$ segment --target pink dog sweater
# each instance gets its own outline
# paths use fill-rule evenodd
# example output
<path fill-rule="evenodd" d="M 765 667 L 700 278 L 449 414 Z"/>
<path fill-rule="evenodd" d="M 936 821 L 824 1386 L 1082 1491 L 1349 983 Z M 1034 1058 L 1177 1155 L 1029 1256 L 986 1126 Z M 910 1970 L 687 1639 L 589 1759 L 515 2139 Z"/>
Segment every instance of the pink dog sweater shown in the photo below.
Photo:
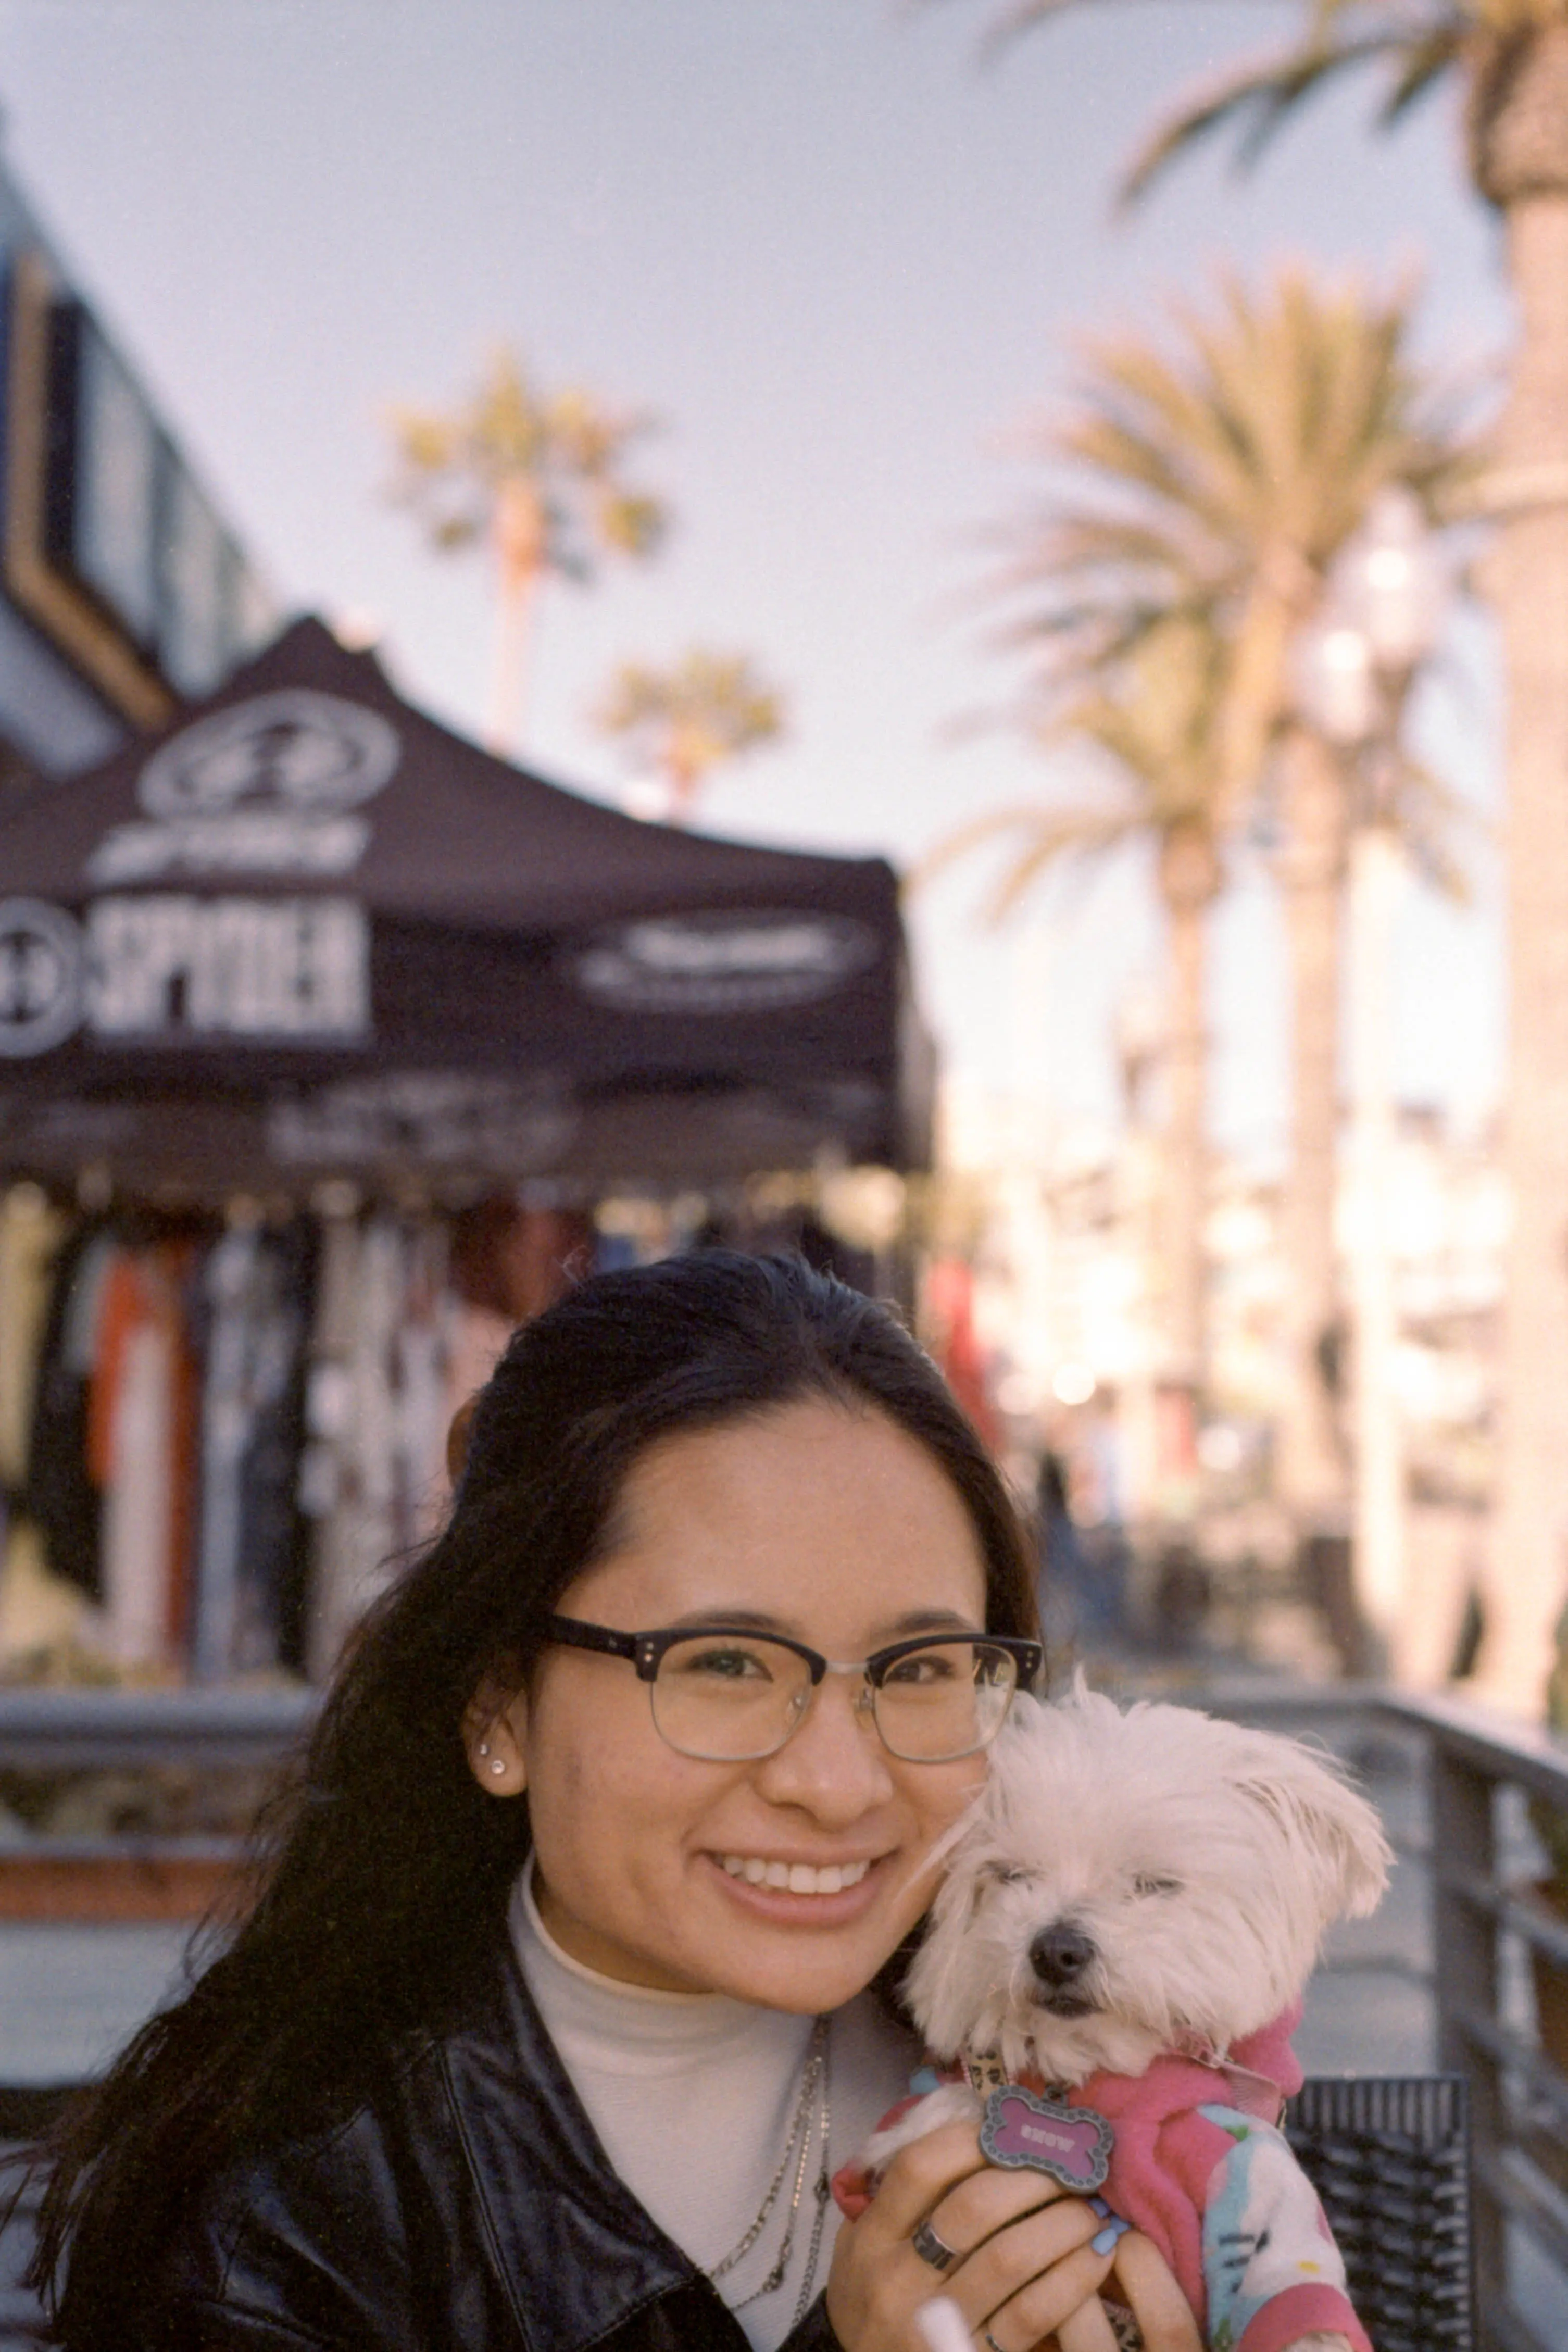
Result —
<path fill-rule="evenodd" d="M 1113 2126 L 1113 2141 L 1103 2196 L 1114 2212 L 1150 2238 L 1169 2264 L 1214 2352 L 1280 2352 L 1316 2329 L 1344 2335 L 1357 2352 L 1373 2350 L 1343 2288 L 1343 2267 L 1324 2218 L 1275 2126 L 1284 2100 L 1300 2089 L 1303 2075 L 1290 2042 L 1301 2012 L 1299 2005 L 1235 2045 L 1225 2063 L 1165 2054 L 1137 2078 L 1097 2073 L 1070 2093 L 1072 2103 L 1095 2109 Z M 875 2180 L 853 2162 L 834 2177 L 833 2194 L 848 2217 L 857 2219 L 871 2200 Z M 879 2128 L 886 2128 L 917 2103 L 913 2097 L 894 2108 Z M 964 2080 L 961 2070 L 943 2069 L 946 2080 Z M 1259 2293 L 1260 2263 L 1270 2284 Z"/>

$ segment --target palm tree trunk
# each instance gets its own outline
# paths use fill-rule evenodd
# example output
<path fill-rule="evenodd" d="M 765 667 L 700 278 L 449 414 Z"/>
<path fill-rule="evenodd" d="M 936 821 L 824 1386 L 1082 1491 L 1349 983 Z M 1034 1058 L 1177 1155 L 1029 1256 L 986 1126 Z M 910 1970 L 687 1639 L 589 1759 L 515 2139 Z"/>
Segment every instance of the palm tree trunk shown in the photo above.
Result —
<path fill-rule="evenodd" d="M 1398 1345 L 1395 1181 L 1397 1127 L 1395 1093 L 1394 946 L 1406 866 L 1396 824 L 1378 821 L 1359 826 L 1351 849 L 1348 969 L 1353 1114 L 1350 1158 L 1356 1211 L 1348 1265 L 1354 1332 L 1352 1411 L 1354 1435 L 1354 1593 L 1366 1644 L 1366 1664 L 1401 1678 L 1413 1647 L 1404 1432 L 1396 1380 Z"/>
<path fill-rule="evenodd" d="M 500 757 L 515 758 L 519 751 L 538 579 L 504 582 L 498 595 L 493 646 L 491 683 L 485 736 L 486 748 Z"/>
<path fill-rule="evenodd" d="M 663 763 L 669 800 L 668 823 L 682 826 L 689 824 L 695 814 L 703 772 L 701 763 L 677 726 L 673 731 L 665 749 Z"/>
<path fill-rule="evenodd" d="M 486 748 L 503 757 L 513 757 L 518 750 L 527 688 L 530 641 L 545 555 L 544 517 L 536 486 L 523 478 L 505 481 L 497 492 L 494 530 L 497 602 L 489 705 L 485 737 Z"/>
<path fill-rule="evenodd" d="M 1485 1689 L 1506 1704 L 1539 1715 L 1551 1658 L 1551 1629 L 1568 1592 L 1568 101 L 1560 108 L 1560 185 L 1522 194 L 1508 207 L 1509 253 L 1521 320 L 1515 376 L 1501 430 L 1497 495 L 1506 515 L 1491 562 L 1491 590 L 1501 629 L 1508 698 L 1507 744 L 1511 1024 L 1505 1152 L 1513 1201 L 1502 1348 L 1503 1420 L 1480 1675 Z M 1568 68 L 1568 26 L 1556 64 Z"/>
<path fill-rule="evenodd" d="M 1167 1065 L 1169 1157 L 1166 1248 L 1169 1289 L 1168 1328 L 1175 1382 L 1195 1395 L 1201 1393 L 1206 1371 L 1207 1280 L 1204 1227 L 1207 1213 L 1208 1162 L 1206 1117 L 1207 1027 L 1207 922 L 1219 878 L 1214 849 L 1207 840 L 1178 835 L 1166 840 L 1161 857 L 1160 885 L 1167 916 L 1172 977 L 1172 1007 Z"/>
<path fill-rule="evenodd" d="M 1338 757 L 1316 737 L 1293 734 L 1284 752 L 1285 845 L 1280 859 L 1291 982 L 1292 1149 L 1283 1213 L 1283 1252 L 1289 1277 L 1286 1343 L 1288 1375 L 1281 1433 L 1278 1489 L 1303 1532 L 1334 1525 L 1345 1510 L 1345 1468 L 1328 1372 L 1339 1320 L 1334 1233 L 1339 1107 L 1339 1027 L 1342 935 L 1348 834 L 1345 779 Z"/>

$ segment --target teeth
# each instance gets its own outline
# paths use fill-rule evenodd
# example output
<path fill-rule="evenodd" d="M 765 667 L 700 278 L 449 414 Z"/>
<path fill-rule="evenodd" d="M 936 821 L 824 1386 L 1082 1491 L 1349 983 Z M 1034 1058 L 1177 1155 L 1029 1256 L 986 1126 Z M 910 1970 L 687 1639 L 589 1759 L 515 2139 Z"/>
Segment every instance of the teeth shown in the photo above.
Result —
<path fill-rule="evenodd" d="M 806 1895 L 833 1895 L 859 1884 L 871 1865 L 864 1861 L 843 1865 L 829 1865 L 819 1868 L 802 1864 L 792 1864 L 729 1853 L 719 1858 L 726 1874 L 755 1885 Z"/>

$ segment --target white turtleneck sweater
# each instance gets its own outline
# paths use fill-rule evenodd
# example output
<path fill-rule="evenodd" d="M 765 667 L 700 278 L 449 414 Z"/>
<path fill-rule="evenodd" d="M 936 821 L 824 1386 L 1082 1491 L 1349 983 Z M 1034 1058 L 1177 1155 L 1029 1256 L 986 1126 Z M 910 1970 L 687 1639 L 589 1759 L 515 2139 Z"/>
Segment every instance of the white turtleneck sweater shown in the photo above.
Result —
<path fill-rule="evenodd" d="M 814 2021 L 716 1995 L 667 1993 L 620 1983 L 571 1958 L 549 1937 L 533 1900 L 529 1871 L 520 1877 L 511 1903 L 511 1927 L 521 1968 L 556 2049 L 614 2170 L 667 2236 L 704 2270 L 712 2270 L 728 2255 L 752 2225 L 779 2167 L 798 2104 Z M 919 2052 L 866 1993 L 833 2014 L 830 2034 L 830 2171 L 848 2160 L 905 2088 Z M 747 2304 L 778 2260 L 787 2222 L 793 2164 L 756 2245 L 717 2284 L 756 2352 L 775 2352 L 794 2322 L 815 2218 L 819 2104 L 788 2275 L 779 2288 Z M 829 2200 L 813 2294 L 821 2292 L 841 2215 Z"/>

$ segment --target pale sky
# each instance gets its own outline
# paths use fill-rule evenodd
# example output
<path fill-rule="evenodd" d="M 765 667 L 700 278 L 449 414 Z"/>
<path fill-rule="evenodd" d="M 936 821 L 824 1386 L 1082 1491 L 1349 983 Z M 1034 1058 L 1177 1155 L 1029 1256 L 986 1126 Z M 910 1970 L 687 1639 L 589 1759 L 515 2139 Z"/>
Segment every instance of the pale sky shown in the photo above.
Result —
<path fill-rule="evenodd" d="M 1238 181 L 1218 153 L 1181 168 L 1128 225 L 1108 217 L 1114 170 L 1165 96 L 1295 20 L 1272 0 L 1159 0 L 1091 7 L 984 68 L 976 57 L 983 0 L 0 0 L 0 83 L 10 161 L 100 311 L 290 607 L 374 614 L 402 688 L 476 732 L 486 690 L 489 609 L 483 563 L 428 556 L 407 517 L 385 506 L 387 402 L 455 399 L 501 338 L 517 344 L 546 384 L 582 380 L 610 403 L 661 415 L 640 470 L 675 507 L 678 528 L 658 562 L 547 595 L 525 748 L 531 765 L 578 790 L 614 793 L 622 772 L 586 715 L 617 660 L 673 657 L 695 643 L 750 652 L 789 698 L 789 740 L 719 778 L 705 812 L 715 830 L 911 860 L 986 805 L 1042 792 L 1051 772 L 1003 735 L 953 732 L 1016 683 L 965 614 L 981 564 L 972 538 L 1028 486 L 1008 438 L 1060 396 L 1082 331 L 1155 320 L 1167 297 L 1200 297 L 1226 261 L 1250 271 L 1284 254 L 1387 279 L 1423 266 L 1422 349 L 1446 366 L 1499 361 L 1511 330 L 1492 221 L 1462 187 L 1452 105 L 1439 100 L 1392 141 L 1369 135 L 1370 83 L 1317 106 L 1254 176 Z M 1106 1038 L 1115 1002 L 1158 961 L 1144 878 L 1131 868 L 1041 899 L 1030 926 L 996 939 L 977 928 L 979 864 L 925 892 L 913 909 L 923 998 L 952 1066 L 984 1085 L 1025 1084 L 1068 1120 L 1107 1114 L 1115 1099 Z M 1475 1118 L 1498 1092 L 1502 975 L 1495 852 L 1483 824 L 1471 848 L 1476 906 L 1456 914 L 1414 892 L 1400 933 L 1399 1068 L 1406 1094 Z M 1281 969 L 1270 892 L 1245 874 L 1218 928 L 1213 1010 L 1216 1130 L 1248 1152 L 1277 1152 L 1284 1114 Z M 1497 813 L 1495 685 L 1485 629 L 1459 631 L 1454 685 L 1427 698 L 1427 752 L 1488 819 Z"/>

